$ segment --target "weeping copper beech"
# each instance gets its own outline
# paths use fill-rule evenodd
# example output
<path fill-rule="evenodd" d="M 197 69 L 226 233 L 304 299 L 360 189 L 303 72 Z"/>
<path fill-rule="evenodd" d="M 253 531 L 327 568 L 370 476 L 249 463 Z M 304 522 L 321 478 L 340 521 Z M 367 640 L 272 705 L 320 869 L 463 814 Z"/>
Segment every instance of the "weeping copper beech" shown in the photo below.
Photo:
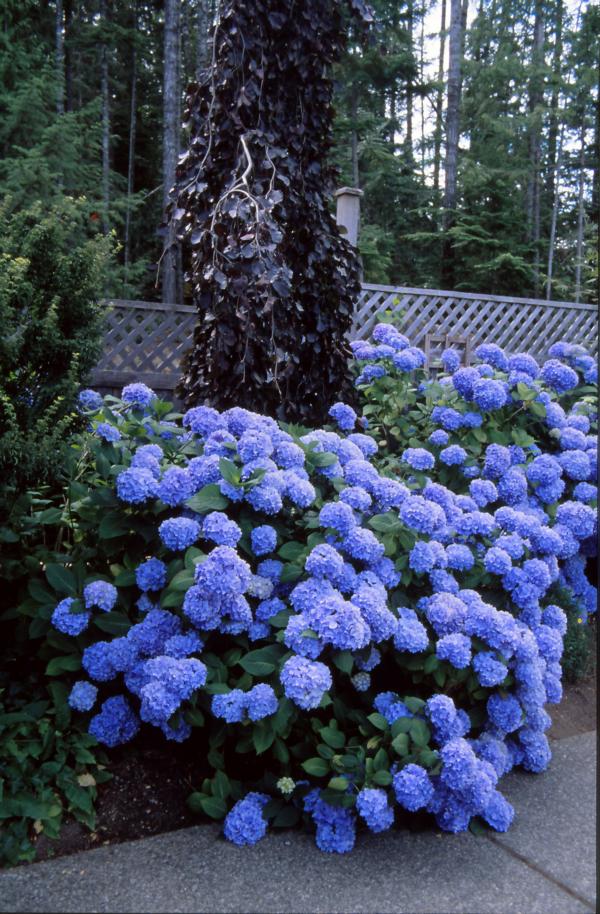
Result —
<path fill-rule="evenodd" d="M 265 412 L 292 422 L 322 422 L 329 406 L 338 396 L 351 396 L 347 338 L 360 281 L 356 252 L 339 233 L 329 207 L 335 174 L 327 159 L 332 140 L 332 66 L 345 42 L 344 0 L 225 0 L 215 32 L 210 63 L 202 80 L 189 86 L 184 120 L 190 143 L 179 162 L 168 214 L 184 250 L 187 289 L 200 315 L 179 391 L 188 406 L 205 402 L 221 409 L 236 405 Z M 367 24 L 372 16 L 361 0 L 348 0 L 352 12 Z"/>

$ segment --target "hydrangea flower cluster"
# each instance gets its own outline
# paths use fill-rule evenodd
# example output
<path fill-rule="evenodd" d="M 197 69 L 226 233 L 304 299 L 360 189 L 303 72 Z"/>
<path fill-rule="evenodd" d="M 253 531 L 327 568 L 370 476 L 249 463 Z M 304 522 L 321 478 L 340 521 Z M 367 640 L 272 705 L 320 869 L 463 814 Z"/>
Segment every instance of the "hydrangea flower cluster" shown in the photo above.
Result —
<path fill-rule="evenodd" d="M 499 779 L 516 765 L 535 773 L 549 762 L 546 704 L 561 701 L 561 656 L 567 620 L 558 593 L 568 591 L 585 621 L 596 595 L 584 571 L 595 545 L 596 461 L 593 443 L 594 406 L 576 393 L 580 375 L 590 384 L 591 367 L 576 347 L 556 350 L 542 367 L 528 356 L 509 356 L 491 343 L 477 348 L 478 366 L 461 367 L 459 354 L 450 349 L 442 356 L 447 375 L 416 384 L 412 374 L 423 368 L 426 357 L 389 323 L 376 326 L 371 341 L 353 343 L 360 391 L 396 379 L 428 405 L 422 427 L 411 426 L 394 464 L 389 454 L 380 465 L 376 438 L 353 429 L 367 427 L 350 406 L 337 402 L 329 412 L 338 427 L 294 435 L 272 419 L 237 407 L 221 412 L 205 405 L 191 408 L 168 436 L 148 423 L 156 400 L 144 385 L 130 385 L 121 410 L 128 423 L 137 421 L 148 433 L 129 440 L 123 426 L 100 411 L 94 418 L 98 447 L 119 449 L 123 459 L 115 483 L 116 505 L 132 531 L 149 518 L 149 531 L 134 569 L 88 580 L 80 598 L 61 599 L 52 616 L 53 626 L 84 643 L 82 666 L 88 680 L 75 683 L 68 701 L 75 710 L 92 713 L 105 682 L 112 693 L 91 718 L 90 733 L 110 747 L 132 738 L 144 722 L 176 741 L 185 740 L 200 717 L 214 733 L 234 728 L 241 734 L 238 751 L 272 752 L 276 783 L 286 783 L 285 800 L 314 823 L 318 847 L 330 853 L 351 850 L 359 823 L 377 833 L 391 827 L 394 817 L 425 809 L 445 831 L 462 831 L 476 815 L 499 831 L 509 827 L 514 812 L 498 790 Z M 225 820 L 225 837 L 237 844 L 252 844 L 265 834 L 272 807 L 263 783 L 234 804 Z M 534 406 L 535 421 L 547 430 L 538 444 L 509 421 L 507 442 L 488 439 L 488 424 Z M 373 688 L 397 671 L 417 671 L 432 692 L 425 702 Z M 92 623 L 129 606 L 126 624 L 115 637 L 100 641 Z M 428 748 L 421 759 L 407 758 L 410 741 Z M 119 431 L 119 437 L 96 431 L 104 421 Z M 443 692 L 452 683 L 457 704 Z M 346 716 L 340 710 L 349 699 L 355 702 Z M 360 739 L 347 743 L 346 728 Z M 374 726 L 373 740 L 362 738 Z"/>

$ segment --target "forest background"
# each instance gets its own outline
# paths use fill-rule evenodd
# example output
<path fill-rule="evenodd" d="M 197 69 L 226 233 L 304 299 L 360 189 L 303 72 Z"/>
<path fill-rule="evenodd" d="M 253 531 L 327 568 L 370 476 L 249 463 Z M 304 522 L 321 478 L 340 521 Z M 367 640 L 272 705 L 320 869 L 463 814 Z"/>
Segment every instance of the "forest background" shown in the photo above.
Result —
<path fill-rule="evenodd" d="M 349 29 L 348 49 L 336 69 L 334 159 L 340 170 L 339 183 L 363 189 L 360 246 L 366 282 L 594 302 L 598 299 L 600 5 L 567 0 L 372 0 L 375 22 L 367 46 Z M 66 196 L 82 198 L 88 232 L 112 236 L 116 253 L 104 280 L 106 296 L 175 302 L 189 301 L 181 270 L 161 276 L 157 268 L 163 245 L 161 224 L 180 149 L 186 144 L 182 121 L 187 83 L 207 77 L 219 0 L 2 0 L 0 19 L 0 192 L 5 212 L 28 208 L 38 201 L 49 208 Z"/>

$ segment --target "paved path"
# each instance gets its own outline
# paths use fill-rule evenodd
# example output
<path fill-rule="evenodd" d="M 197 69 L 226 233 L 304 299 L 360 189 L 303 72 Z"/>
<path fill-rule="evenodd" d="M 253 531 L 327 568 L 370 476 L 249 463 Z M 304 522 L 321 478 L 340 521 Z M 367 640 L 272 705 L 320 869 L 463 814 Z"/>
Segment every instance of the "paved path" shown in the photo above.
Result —
<path fill-rule="evenodd" d="M 503 781 L 503 791 L 516 805 L 517 817 L 509 834 L 487 837 L 394 831 L 379 835 L 362 834 L 352 855 L 332 856 L 320 853 L 308 833 L 288 832 L 270 835 L 253 848 L 240 849 L 222 840 L 217 826 L 200 826 L 13 869 L 0 874 L 0 911 L 7 912 L 193 912 L 260 914 L 296 914 L 324 912 L 374 914 L 570 914 L 595 911 L 595 824 L 596 732 L 553 743 L 554 758 L 549 771 L 542 775 L 512 774 Z"/>

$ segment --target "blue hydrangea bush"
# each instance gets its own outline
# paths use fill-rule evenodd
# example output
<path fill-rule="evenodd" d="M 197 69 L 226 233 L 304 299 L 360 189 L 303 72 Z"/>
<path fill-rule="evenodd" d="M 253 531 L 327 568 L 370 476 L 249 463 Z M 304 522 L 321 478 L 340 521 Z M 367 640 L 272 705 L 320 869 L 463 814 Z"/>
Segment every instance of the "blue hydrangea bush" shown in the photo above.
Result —
<path fill-rule="evenodd" d="M 84 391 L 79 401 L 91 427 L 78 441 L 61 513 L 62 543 L 22 607 L 37 635 L 46 634 L 52 672 L 74 677 L 69 704 L 89 718 L 89 732 L 109 748 L 130 741 L 145 726 L 173 741 L 197 740 L 209 772 L 190 799 L 191 807 L 224 822 L 224 836 L 239 845 L 256 843 L 270 826 L 284 827 L 303 819 L 313 824 L 319 849 L 341 853 L 352 849 L 358 826 L 380 833 L 414 813 L 431 813 L 440 829 L 456 833 L 483 823 L 505 832 L 515 815 L 500 789 L 501 778 L 515 766 L 540 773 L 550 761 L 547 703 L 560 702 L 565 599 L 576 601 L 583 622 L 595 597 L 583 570 L 596 533 L 595 388 L 586 356 L 561 344 L 541 369 L 528 355 L 509 359 L 496 347 L 480 346 L 478 366 L 464 369 L 450 352 L 444 355 L 447 371 L 432 381 L 423 373 L 424 355 L 387 323 L 375 328 L 372 342 L 355 344 L 359 388 L 365 396 L 365 419 L 340 402 L 329 411 L 336 429 L 307 430 L 235 407 L 221 413 L 202 405 L 178 415 L 141 383 L 124 388 L 121 400 Z"/>

